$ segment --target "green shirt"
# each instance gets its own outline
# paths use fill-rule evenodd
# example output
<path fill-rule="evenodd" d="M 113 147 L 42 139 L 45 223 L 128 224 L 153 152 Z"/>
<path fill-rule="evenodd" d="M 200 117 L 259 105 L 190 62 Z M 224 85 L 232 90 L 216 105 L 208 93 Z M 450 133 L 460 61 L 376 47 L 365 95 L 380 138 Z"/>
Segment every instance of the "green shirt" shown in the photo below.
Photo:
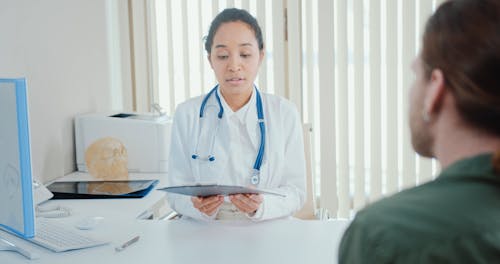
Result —
<path fill-rule="evenodd" d="M 490 154 L 484 154 L 456 162 L 445 170 L 433 181 L 401 192 L 391 197 L 383 199 L 369 206 L 358 213 L 344 235 L 339 250 L 339 263 L 500 263 L 500 175 L 495 175 L 492 168 Z"/>

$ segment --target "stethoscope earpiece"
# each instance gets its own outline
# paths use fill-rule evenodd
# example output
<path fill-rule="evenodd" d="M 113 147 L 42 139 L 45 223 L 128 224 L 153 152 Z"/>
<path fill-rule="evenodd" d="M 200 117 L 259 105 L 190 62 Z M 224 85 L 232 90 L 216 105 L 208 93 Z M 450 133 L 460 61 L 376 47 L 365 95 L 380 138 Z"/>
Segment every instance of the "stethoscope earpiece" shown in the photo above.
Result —
<path fill-rule="evenodd" d="M 211 162 L 215 161 L 215 157 L 211 155 L 209 156 L 208 156 L 207 160 Z M 199 157 L 199 156 L 195 154 L 194 154 L 190 157 L 193 157 L 191 158 L 195 160 L 200 158 Z"/>

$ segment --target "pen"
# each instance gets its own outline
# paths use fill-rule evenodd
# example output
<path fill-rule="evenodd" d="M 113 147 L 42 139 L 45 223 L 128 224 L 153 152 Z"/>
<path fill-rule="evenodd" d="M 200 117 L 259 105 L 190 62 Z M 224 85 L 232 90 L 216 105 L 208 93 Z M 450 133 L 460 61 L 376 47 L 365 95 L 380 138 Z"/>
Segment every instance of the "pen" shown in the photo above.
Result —
<path fill-rule="evenodd" d="M 129 246 L 133 244 L 139 240 L 140 236 L 138 235 L 133 238 L 127 241 L 120 246 L 119 247 L 115 247 L 115 251 L 118 252 L 122 251 L 123 250 Z"/>

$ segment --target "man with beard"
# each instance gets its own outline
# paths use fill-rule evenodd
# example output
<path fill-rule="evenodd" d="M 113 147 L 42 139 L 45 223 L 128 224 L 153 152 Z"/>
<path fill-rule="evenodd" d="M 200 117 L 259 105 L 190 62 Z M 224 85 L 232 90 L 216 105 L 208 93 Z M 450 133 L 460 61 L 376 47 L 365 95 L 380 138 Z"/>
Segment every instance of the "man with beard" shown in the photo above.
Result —
<path fill-rule="evenodd" d="M 412 65 L 416 77 L 410 92 L 410 127 L 413 147 L 421 156 L 437 158 L 443 170 L 434 181 L 404 191 L 375 203 L 360 211 L 344 235 L 340 248 L 339 263 L 494 263 L 500 261 L 500 0 L 451 0 L 443 3 L 427 22 L 421 52 Z"/>

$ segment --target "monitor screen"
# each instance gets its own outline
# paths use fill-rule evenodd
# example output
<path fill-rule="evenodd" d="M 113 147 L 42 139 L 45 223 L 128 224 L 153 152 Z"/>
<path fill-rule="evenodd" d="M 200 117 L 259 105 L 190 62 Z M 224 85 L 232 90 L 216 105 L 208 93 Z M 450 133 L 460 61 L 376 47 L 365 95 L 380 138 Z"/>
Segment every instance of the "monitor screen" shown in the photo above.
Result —
<path fill-rule="evenodd" d="M 31 156 L 30 151 L 30 140 L 27 97 L 26 84 L 25 79 L 0 79 L 0 194 L 0 227 L 19 235 L 23 237 L 29 238 L 34 236 L 34 214 L 32 180 Z"/>

